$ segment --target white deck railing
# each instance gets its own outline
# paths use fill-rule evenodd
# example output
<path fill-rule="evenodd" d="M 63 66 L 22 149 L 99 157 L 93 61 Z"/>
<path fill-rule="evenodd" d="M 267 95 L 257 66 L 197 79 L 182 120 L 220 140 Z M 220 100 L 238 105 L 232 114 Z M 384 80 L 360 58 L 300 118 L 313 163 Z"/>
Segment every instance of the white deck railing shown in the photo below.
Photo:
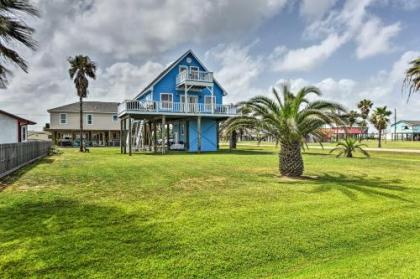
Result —
<path fill-rule="evenodd" d="M 181 84 L 189 81 L 198 82 L 212 83 L 213 81 L 213 74 L 212 72 L 198 71 L 183 71 L 177 75 L 176 80 L 176 84 L 179 85 Z"/>
<path fill-rule="evenodd" d="M 199 114 L 227 115 L 237 115 L 236 108 L 234 105 L 209 104 L 197 103 L 187 103 L 169 102 L 147 101 L 127 100 L 118 105 L 118 114 L 121 115 L 125 113 L 160 113 Z"/>

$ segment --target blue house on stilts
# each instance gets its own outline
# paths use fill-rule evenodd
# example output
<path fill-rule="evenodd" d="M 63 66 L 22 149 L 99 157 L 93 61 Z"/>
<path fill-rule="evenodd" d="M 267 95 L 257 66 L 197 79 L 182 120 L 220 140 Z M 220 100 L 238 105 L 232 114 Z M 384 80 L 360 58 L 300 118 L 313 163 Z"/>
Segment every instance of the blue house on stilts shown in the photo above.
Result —
<path fill-rule="evenodd" d="M 131 153 L 135 150 L 151 151 L 164 153 L 168 150 L 183 150 L 191 152 L 214 151 L 218 150 L 219 144 L 219 122 L 237 114 L 235 106 L 231 105 L 223 105 L 223 99 L 227 94 L 221 85 L 215 80 L 213 76 L 190 49 L 170 65 L 148 85 L 132 100 L 127 100 L 121 103 L 118 108 L 118 115 L 121 119 L 121 153 Z"/>

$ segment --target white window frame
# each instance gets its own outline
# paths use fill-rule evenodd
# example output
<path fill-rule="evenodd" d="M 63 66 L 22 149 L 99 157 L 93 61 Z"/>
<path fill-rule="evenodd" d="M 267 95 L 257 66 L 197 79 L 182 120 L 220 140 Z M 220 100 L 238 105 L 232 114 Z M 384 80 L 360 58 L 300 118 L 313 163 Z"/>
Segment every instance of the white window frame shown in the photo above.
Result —
<path fill-rule="evenodd" d="M 195 71 L 199 72 L 199 70 L 200 70 L 198 66 L 190 66 L 190 72 Z"/>
<path fill-rule="evenodd" d="M 184 65 L 180 65 L 179 68 L 179 72 L 180 74 L 183 70 L 184 69 L 186 71 L 188 71 L 188 66 Z"/>
<path fill-rule="evenodd" d="M 118 116 L 115 112 L 113 115 L 112 113 L 112 120 L 113 122 L 117 122 L 118 120 Z"/>
<path fill-rule="evenodd" d="M 204 98 L 204 106 L 206 110 L 206 111 L 210 111 L 214 108 L 216 103 L 216 99 L 215 96 L 207 95 L 205 95 Z M 208 104 L 207 100 L 209 99 L 211 100 Z"/>
<path fill-rule="evenodd" d="M 22 142 L 26 142 L 28 140 L 27 137 L 27 126 L 25 125 L 23 125 L 19 128 L 21 128 L 21 137 L 20 141 Z"/>
<path fill-rule="evenodd" d="M 86 121 L 87 125 L 93 125 L 93 114 L 86 114 Z M 89 115 L 91 118 L 91 123 L 89 123 Z"/>
<path fill-rule="evenodd" d="M 170 110 L 172 110 L 173 106 L 173 93 L 160 93 L 160 103 L 161 109 Z M 170 101 L 163 101 L 162 98 L 163 94 L 164 95 L 170 96 Z"/>
<path fill-rule="evenodd" d="M 60 125 L 64 125 L 68 124 L 68 117 L 67 113 L 60 113 L 59 116 L 59 121 Z M 66 121 L 62 122 L 62 118 L 63 114 L 65 116 L 64 120 Z"/>

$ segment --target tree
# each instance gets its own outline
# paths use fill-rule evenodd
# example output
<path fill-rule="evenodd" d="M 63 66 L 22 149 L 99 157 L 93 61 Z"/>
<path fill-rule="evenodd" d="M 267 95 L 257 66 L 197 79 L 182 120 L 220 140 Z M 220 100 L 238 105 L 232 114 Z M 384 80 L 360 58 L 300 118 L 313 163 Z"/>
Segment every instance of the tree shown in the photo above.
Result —
<path fill-rule="evenodd" d="M 353 138 L 346 138 L 345 140 L 338 143 L 337 144 L 335 148 L 330 151 L 330 153 L 332 153 L 336 151 L 340 151 L 339 152 L 335 157 L 339 157 L 343 155 L 348 158 L 352 158 L 354 152 L 359 151 L 364 155 L 369 158 L 369 155 L 367 151 L 362 148 L 366 146 L 366 145 L 361 143 L 355 139 Z"/>
<path fill-rule="evenodd" d="M 83 98 L 87 97 L 88 91 L 88 87 L 89 83 L 88 81 L 88 77 L 94 79 L 96 78 L 96 66 L 94 62 L 87 56 L 81 55 L 76 55 L 78 56 L 67 58 L 70 65 L 69 72 L 70 77 L 74 82 L 79 99 L 80 107 L 80 151 L 82 152 L 84 151 L 83 140 Z"/>
<path fill-rule="evenodd" d="M 343 124 L 338 113 L 346 111 L 341 105 L 321 100 L 311 101 L 308 98 L 311 94 L 321 96 L 320 89 L 311 86 L 302 88 L 296 93 L 292 93 L 287 85 L 282 85 L 282 97 L 273 87 L 273 93 L 274 99 L 264 96 L 258 96 L 253 98 L 241 104 L 249 108 L 249 112 L 233 118 L 228 119 L 225 124 L 226 130 L 234 130 L 240 127 L 249 128 L 260 127 L 270 136 L 280 143 L 281 147 L 279 154 L 279 170 L 282 175 L 294 177 L 303 175 L 304 165 L 301 153 L 301 147 L 306 137 L 311 136 L 320 140 L 323 135 L 321 128 L 327 124 Z"/>
<path fill-rule="evenodd" d="M 410 62 L 409 64 L 411 65 L 407 70 L 406 72 L 404 81 L 403 86 L 404 87 L 408 88 L 408 94 L 409 98 L 414 92 L 420 91 L 420 57 L 418 57 Z"/>
<path fill-rule="evenodd" d="M 27 73 L 28 71 L 28 65 L 24 58 L 22 58 L 18 52 L 10 47 L 16 47 L 17 46 L 16 42 L 35 51 L 37 44 L 36 42 L 32 37 L 34 29 L 26 25 L 21 16 L 25 14 L 37 17 L 39 16 L 38 10 L 30 4 L 28 0 L 0 0 L 0 36 L 1 40 L 0 47 L 0 54 L 2 58 L 0 65 L 0 88 L 6 88 L 8 83 L 8 77 L 12 74 L 11 70 L 3 64 L 10 64 L 15 65 Z"/>
<path fill-rule="evenodd" d="M 371 122 L 375 127 L 378 131 L 379 134 L 378 139 L 378 147 L 381 148 L 382 144 L 381 145 L 382 138 L 382 134 L 383 130 L 387 128 L 387 124 L 390 122 L 389 116 L 393 113 L 387 109 L 387 105 L 383 107 L 377 107 L 373 112 L 371 118 Z"/>
<path fill-rule="evenodd" d="M 362 119 L 362 120 L 360 123 L 361 128 L 365 131 L 367 130 L 367 120 L 369 116 L 370 111 L 373 105 L 372 101 L 367 99 L 363 99 L 357 105 L 360 111 L 360 115 Z"/>

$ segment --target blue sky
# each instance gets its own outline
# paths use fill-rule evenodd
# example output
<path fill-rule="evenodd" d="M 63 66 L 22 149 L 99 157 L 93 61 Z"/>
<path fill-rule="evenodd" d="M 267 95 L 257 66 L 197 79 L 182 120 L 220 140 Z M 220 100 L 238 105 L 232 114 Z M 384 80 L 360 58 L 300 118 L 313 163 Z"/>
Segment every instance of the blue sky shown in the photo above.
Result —
<path fill-rule="evenodd" d="M 66 57 L 80 53 L 89 55 L 98 65 L 98 79 L 91 82 L 89 100 L 118 101 L 133 97 L 168 64 L 191 47 L 229 92 L 226 102 L 237 102 L 259 94 L 270 94 L 270 88 L 286 81 L 294 89 L 307 85 L 319 86 L 326 98 L 341 102 L 351 110 L 359 99 L 371 98 L 376 105 L 387 105 L 391 108 L 397 108 L 399 119 L 420 119 L 420 94 L 413 96 L 408 105 L 401 91 L 401 83 L 408 61 L 420 55 L 420 0 L 249 0 L 178 1 L 172 0 L 80 0 L 76 1 L 58 0 L 38 0 L 33 3 L 38 6 L 43 16 L 39 19 L 28 19 L 28 23 L 37 28 L 35 37 L 39 42 L 39 49 L 35 53 L 22 49 L 31 66 L 29 75 L 16 71 L 8 89 L 0 92 L 0 108 L 37 121 L 36 129 L 40 129 L 48 120 L 47 109 L 77 100 L 72 83 L 67 74 Z"/>

